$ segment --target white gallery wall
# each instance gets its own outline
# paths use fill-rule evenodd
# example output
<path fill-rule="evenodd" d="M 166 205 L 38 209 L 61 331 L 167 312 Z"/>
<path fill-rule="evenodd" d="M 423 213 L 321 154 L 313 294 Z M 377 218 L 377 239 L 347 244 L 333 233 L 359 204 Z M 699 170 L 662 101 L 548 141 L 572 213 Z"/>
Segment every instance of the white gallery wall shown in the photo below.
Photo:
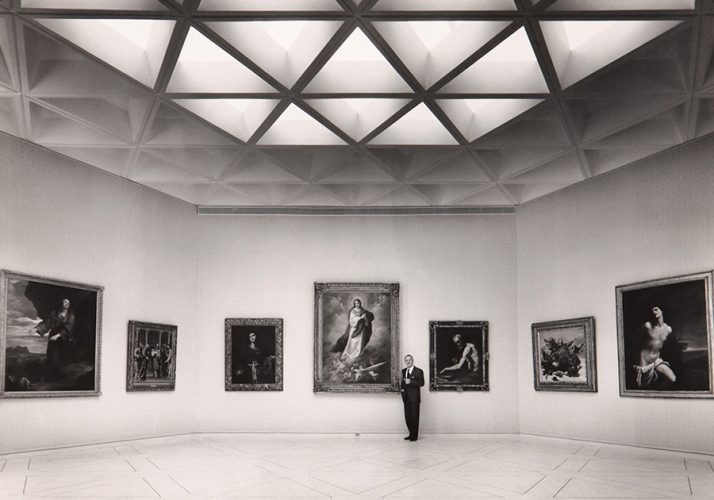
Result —
<path fill-rule="evenodd" d="M 205 431 L 317 432 L 401 432 L 406 435 L 401 399 L 398 394 L 357 394 L 313 393 L 314 282 L 398 282 L 401 288 L 401 353 L 412 353 L 428 380 L 429 320 L 489 320 L 490 368 L 491 391 L 478 393 L 431 392 L 422 389 L 421 432 L 517 432 L 517 371 L 515 353 L 515 216 L 478 216 L 260 217 L 200 216 L 198 267 L 198 318 L 202 345 L 199 371 L 203 401 L 200 423 Z M 223 388 L 223 318 L 276 317 L 284 319 L 284 391 L 276 393 L 225 392 Z"/>
<path fill-rule="evenodd" d="M 0 268 L 57 279 L 104 286 L 101 365 L 101 397 L 9 399 L 0 399 L 0 452 L 185 432 L 193 429 L 193 421 L 184 414 L 198 391 L 195 377 L 188 368 L 198 344 L 195 311 L 196 268 L 192 238 L 188 237 L 195 222 L 194 207 L 138 185 L 81 164 L 15 138 L 0 134 Z M 176 392 L 126 393 L 127 324 L 130 319 L 169 323 L 178 325 L 178 369 Z"/>
<path fill-rule="evenodd" d="M 710 138 L 668 152 L 520 207 L 518 214 L 518 346 L 520 373 L 520 432 L 714 453 L 714 435 L 713 430 L 714 400 L 650 399 L 619 396 L 615 286 L 714 269 L 714 168 L 712 164 L 714 141 Z M 598 387 L 598 393 L 571 393 L 537 392 L 533 389 L 531 323 L 579 317 L 595 316 Z"/>

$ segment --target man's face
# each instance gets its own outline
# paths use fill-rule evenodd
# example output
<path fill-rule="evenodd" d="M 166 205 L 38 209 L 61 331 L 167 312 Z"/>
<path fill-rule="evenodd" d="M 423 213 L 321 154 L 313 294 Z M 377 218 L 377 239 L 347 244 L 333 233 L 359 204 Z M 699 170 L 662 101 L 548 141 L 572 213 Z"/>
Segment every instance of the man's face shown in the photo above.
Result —
<path fill-rule="evenodd" d="M 411 368 L 413 365 L 414 361 L 412 356 L 407 356 L 403 359 L 405 359 L 405 363 L 407 368 Z"/>
<path fill-rule="evenodd" d="M 249 336 L 249 340 L 251 343 L 255 343 L 256 339 L 256 334 L 254 333 L 250 333 Z"/>
<path fill-rule="evenodd" d="M 62 307 L 65 309 L 69 309 L 70 305 L 70 303 L 69 299 L 63 299 L 62 303 Z"/>

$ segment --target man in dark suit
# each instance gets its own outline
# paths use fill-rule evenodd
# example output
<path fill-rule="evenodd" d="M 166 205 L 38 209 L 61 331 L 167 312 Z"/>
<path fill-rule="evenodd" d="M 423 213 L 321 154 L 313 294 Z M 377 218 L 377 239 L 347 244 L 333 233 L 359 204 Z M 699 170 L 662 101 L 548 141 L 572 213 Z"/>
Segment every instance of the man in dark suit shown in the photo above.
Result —
<path fill-rule="evenodd" d="M 418 436 L 420 401 L 420 389 L 424 384 L 424 374 L 422 370 L 414 365 L 413 357 L 408 353 L 405 357 L 406 368 L 402 369 L 401 393 L 404 406 L 406 424 L 409 430 L 409 436 L 403 439 L 416 442 Z"/>

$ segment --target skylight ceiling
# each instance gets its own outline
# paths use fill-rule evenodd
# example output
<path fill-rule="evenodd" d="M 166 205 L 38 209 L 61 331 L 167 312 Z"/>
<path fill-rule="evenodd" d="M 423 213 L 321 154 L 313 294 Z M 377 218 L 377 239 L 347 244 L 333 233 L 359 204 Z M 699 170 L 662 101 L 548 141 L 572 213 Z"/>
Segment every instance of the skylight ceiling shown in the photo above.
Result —
<path fill-rule="evenodd" d="M 0 4 L 0 49 L 0 130 L 196 204 L 241 206 L 273 210 L 277 207 L 384 207 L 446 208 L 514 206 L 714 132 L 714 66 L 714 23 L 710 4 L 691 0 L 263 0 L 124 0 L 13 0 Z"/>

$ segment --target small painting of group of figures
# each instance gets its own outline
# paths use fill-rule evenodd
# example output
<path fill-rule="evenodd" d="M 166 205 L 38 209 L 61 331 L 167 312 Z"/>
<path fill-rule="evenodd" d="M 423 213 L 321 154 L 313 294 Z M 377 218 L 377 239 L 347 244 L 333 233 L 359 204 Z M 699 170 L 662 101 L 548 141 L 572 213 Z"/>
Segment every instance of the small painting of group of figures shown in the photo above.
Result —
<path fill-rule="evenodd" d="M 62 281 L 5 271 L 0 274 L 0 294 L 2 302 L 0 333 L 0 367 L 3 375 L 0 381 L 0 397 L 98 396 L 100 392 L 99 382 L 100 378 L 99 367 L 102 287 Z"/>
<path fill-rule="evenodd" d="M 283 321 L 279 318 L 227 318 L 225 322 L 225 390 L 230 391 L 283 391 L 282 346 Z"/>
<path fill-rule="evenodd" d="M 134 321 L 130 321 L 128 329 L 128 344 L 127 391 L 154 390 L 173 390 L 175 386 L 175 371 L 177 336 L 177 326 Z"/>
<path fill-rule="evenodd" d="M 532 332 L 534 359 L 534 378 L 536 390 L 574 391 L 597 392 L 597 386 L 595 363 L 595 330 L 593 317 L 587 317 L 557 321 L 538 323 L 532 325 Z"/>

